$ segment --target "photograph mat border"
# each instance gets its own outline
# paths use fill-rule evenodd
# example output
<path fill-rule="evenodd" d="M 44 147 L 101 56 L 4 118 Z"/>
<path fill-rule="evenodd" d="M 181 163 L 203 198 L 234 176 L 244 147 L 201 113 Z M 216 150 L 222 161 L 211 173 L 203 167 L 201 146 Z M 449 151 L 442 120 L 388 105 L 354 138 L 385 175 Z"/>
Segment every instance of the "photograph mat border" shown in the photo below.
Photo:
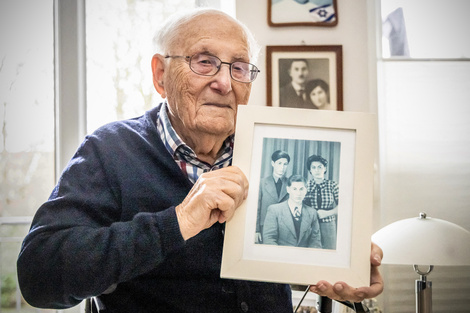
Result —
<path fill-rule="evenodd" d="M 238 107 L 237 127 L 235 138 L 233 165 L 238 166 L 247 176 L 249 180 L 260 173 L 252 173 L 252 154 L 250 150 L 258 148 L 253 146 L 254 140 L 254 133 L 256 125 L 273 125 L 293 127 L 309 127 L 322 128 L 333 130 L 355 130 L 354 178 L 353 203 L 351 238 L 351 253 L 349 266 L 321 266 L 309 264 L 296 263 L 294 271 L 291 262 L 275 260 L 255 260 L 247 258 L 246 254 L 247 200 L 238 208 L 231 221 L 226 224 L 221 273 L 221 277 L 226 278 L 284 283 L 305 284 L 310 284 L 322 279 L 332 282 L 339 281 L 344 281 L 354 286 L 364 286 L 369 284 L 370 274 L 370 240 L 372 224 L 373 178 L 374 147 L 376 143 L 376 118 L 374 114 L 337 111 L 328 111 L 247 105 Z M 285 247 L 291 249 L 301 250 L 304 248 Z"/>

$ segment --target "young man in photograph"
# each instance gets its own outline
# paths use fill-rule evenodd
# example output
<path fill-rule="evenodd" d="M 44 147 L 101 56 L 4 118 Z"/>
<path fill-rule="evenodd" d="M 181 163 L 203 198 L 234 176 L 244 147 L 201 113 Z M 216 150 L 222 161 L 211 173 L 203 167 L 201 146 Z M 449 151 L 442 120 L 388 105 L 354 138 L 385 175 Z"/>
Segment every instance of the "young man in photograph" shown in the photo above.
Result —
<path fill-rule="evenodd" d="M 317 212 L 312 208 L 303 204 L 307 191 L 305 179 L 300 175 L 292 175 L 287 182 L 287 192 L 289 196 L 288 200 L 270 206 L 267 213 L 263 233 L 263 243 L 273 245 L 302 247 L 315 248 L 322 248 L 320 231 Z"/>

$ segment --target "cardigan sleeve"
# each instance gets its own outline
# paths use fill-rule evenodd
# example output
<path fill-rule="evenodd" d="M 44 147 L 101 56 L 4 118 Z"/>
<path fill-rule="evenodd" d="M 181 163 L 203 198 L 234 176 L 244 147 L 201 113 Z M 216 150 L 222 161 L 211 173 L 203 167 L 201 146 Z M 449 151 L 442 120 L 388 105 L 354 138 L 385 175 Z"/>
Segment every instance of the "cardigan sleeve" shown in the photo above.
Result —
<path fill-rule="evenodd" d="M 124 187 L 122 181 L 128 183 L 133 170 L 122 164 L 122 169 L 112 168 L 112 164 L 119 164 L 125 156 L 116 156 L 110 153 L 105 159 L 93 141 L 86 139 L 65 170 L 47 202 L 41 206 L 34 217 L 30 231 L 23 243 L 17 262 L 19 284 L 25 300 L 35 307 L 60 309 L 75 306 L 86 298 L 100 294 L 118 283 L 130 280 L 154 269 L 169 255 L 176 252 L 185 245 L 179 229 L 174 206 L 164 201 L 160 202 L 158 196 L 151 197 L 147 206 L 156 208 L 151 211 L 146 207 L 142 208 L 137 200 L 134 205 L 128 200 L 123 200 Z M 137 190 L 126 190 L 127 193 L 137 193 Z M 132 218 L 123 219 L 124 215 Z M 146 180 L 141 177 L 137 180 Z"/>

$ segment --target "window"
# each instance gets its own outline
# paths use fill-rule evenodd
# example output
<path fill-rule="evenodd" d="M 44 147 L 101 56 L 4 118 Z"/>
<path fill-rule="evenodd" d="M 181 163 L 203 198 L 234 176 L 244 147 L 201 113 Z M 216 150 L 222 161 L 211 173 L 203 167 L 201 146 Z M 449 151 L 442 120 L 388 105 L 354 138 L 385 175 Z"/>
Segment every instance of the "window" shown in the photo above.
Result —
<path fill-rule="evenodd" d="M 154 33 L 167 16 L 181 8 L 202 7 L 208 6 L 221 9 L 234 16 L 234 1 L 206 0 L 133 0 L 129 1 L 119 0 L 87 0 L 86 5 L 87 84 L 87 132 L 91 132 L 103 124 L 114 120 L 134 117 L 142 115 L 145 111 L 157 105 L 161 100 L 160 95 L 155 91 L 152 80 L 151 59 L 155 52 L 153 48 L 153 39 Z"/>
<path fill-rule="evenodd" d="M 379 101 L 380 183 L 380 206 L 383 226 L 401 219 L 415 217 L 422 211 L 431 217 L 444 219 L 470 230 L 470 217 L 468 211 L 470 180 L 470 107 L 467 102 L 470 97 L 470 43 L 467 39 L 470 23 L 466 16 L 470 9 L 470 2 L 463 0 L 454 0 L 445 2 L 414 0 L 381 0 L 384 42 L 382 57 L 378 62 Z M 467 312 L 470 305 L 470 267 L 442 267 L 435 267 L 429 278 L 433 285 L 433 312 Z M 414 282 L 418 277 L 411 266 L 399 266 L 385 265 L 382 270 L 388 286 L 381 297 L 384 311 L 390 313 L 415 311 Z"/>
<path fill-rule="evenodd" d="M 234 15 L 234 1 L 204 0 L 92 0 L 64 1 L 56 0 L 1 0 L 0 5 L 0 144 L 0 294 L 1 305 L 0 311 L 35 312 L 84 312 L 80 306 L 65 310 L 41 310 L 32 308 L 22 300 L 16 279 L 16 262 L 21 242 L 29 229 L 32 218 L 39 206 L 47 199 L 55 184 L 55 169 L 59 173 L 70 156 L 83 138 L 81 120 L 81 101 L 67 101 L 88 97 L 88 133 L 107 121 L 139 115 L 158 102 L 151 80 L 150 61 L 152 54 L 152 33 L 166 16 L 180 9 L 195 6 L 214 6 L 230 12 Z M 88 96 L 83 95 L 80 80 L 82 61 L 75 57 L 83 52 L 69 49 L 80 50 L 81 31 L 80 26 L 85 23 L 85 14 L 78 13 L 86 1 L 87 11 L 86 21 L 88 64 Z M 59 30 L 58 39 L 54 37 L 54 24 Z"/>
<path fill-rule="evenodd" d="M 21 300 L 16 280 L 16 262 L 21 242 L 28 230 L 31 219 L 37 208 L 49 195 L 54 185 L 54 107 L 53 40 L 53 0 L 9 0 L 0 2 L 0 76 L 0 186 L 0 248 L 1 310 L 15 309 L 20 312 L 30 307 Z"/>
<path fill-rule="evenodd" d="M 129 1 L 121 0 L 104 0 L 100 1 L 88 0 L 86 4 L 87 82 L 87 131 L 90 132 L 107 122 L 141 115 L 147 110 L 154 106 L 161 100 L 153 85 L 151 67 L 151 59 L 154 53 L 152 40 L 155 32 L 167 16 L 182 7 L 195 7 L 195 0 L 150 0 L 146 1 L 136 0 Z"/>
<path fill-rule="evenodd" d="M 436 0 L 382 0 L 381 5 L 383 45 L 382 49 L 383 57 L 410 57 L 416 59 L 445 59 L 470 58 L 470 41 L 466 40 L 470 26 L 470 20 L 466 17 L 470 11 L 470 2 L 466 0 L 451 0 L 443 2 Z"/>

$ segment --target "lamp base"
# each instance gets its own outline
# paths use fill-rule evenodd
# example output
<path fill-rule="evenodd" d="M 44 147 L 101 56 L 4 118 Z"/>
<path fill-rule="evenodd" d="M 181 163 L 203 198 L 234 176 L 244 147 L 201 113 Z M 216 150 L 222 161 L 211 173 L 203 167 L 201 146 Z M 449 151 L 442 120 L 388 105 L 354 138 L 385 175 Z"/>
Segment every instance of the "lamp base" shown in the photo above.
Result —
<path fill-rule="evenodd" d="M 420 280 L 416 280 L 415 288 L 416 298 L 416 313 L 432 313 L 432 282 L 427 280 L 427 276 L 432 270 L 434 266 L 430 266 L 427 272 L 422 272 L 419 270 L 417 265 L 413 265 L 414 269 L 420 276 Z"/>

